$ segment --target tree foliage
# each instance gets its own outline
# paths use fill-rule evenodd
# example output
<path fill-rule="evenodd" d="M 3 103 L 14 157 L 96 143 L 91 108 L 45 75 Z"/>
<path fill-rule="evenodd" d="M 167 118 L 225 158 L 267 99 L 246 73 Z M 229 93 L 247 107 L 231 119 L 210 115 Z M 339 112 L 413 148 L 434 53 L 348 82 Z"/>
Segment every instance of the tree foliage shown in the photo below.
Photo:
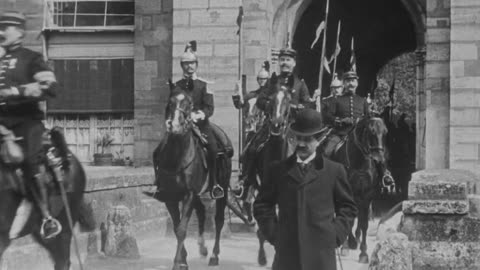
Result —
<path fill-rule="evenodd" d="M 415 52 L 403 54 L 392 60 L 380 70 L 377 76 L 378 85 L 375 91 L 374 105 L 379 112 L 382 112 L 390 102 L 389 93 L 393 82 L 395 79 L 394 94 L 394 104 L 393 111 L 396 117 L 406 112 L 409 122 L 414 122 L 416 113 L 416 63 Z"/>

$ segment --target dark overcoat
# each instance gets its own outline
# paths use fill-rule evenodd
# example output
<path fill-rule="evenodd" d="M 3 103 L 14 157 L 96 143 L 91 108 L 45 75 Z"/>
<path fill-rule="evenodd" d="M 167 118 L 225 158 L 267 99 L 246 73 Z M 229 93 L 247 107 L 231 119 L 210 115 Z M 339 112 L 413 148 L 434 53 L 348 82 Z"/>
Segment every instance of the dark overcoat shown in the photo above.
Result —
<path fill-rule="evenodd" d="M 351 229 L 357 211 L 344 167 L 340 164 L 326 159 L 319 155 L 312 161 L 310 167 L 303 173 L 297 164 L 295 154 L 286 159 L 272 164 L 267 171 L 258 196 L 254 205 L 254 214 L 260 229 L 264 234 L 269 242 L 275 246 L 276 253 L 272 270 L 336 270 L 335 248 L 339 247 L 345 240 Z M 275 211 L 278 204 L 278 217 Z"/>

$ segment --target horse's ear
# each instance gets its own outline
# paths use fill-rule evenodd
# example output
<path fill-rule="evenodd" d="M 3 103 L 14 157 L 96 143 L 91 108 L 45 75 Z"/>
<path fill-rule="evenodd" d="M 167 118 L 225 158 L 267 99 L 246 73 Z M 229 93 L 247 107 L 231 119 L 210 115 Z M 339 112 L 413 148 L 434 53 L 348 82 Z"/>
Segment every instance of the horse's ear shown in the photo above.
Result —
<path fill-rule="evenodd" d="M 175 89 L 175 85 L 172 81 L 171 79 L 172 78 L 168 79 L 168 84 L 171 92 L 172 91 Z"/>
<path fill-rule="evenodd" d="M 271 77 L 270 79 L 271 85 L 275 85 L 277 83 L 278 79 L 278 78 L 275 72 L 274 72 Z"/>

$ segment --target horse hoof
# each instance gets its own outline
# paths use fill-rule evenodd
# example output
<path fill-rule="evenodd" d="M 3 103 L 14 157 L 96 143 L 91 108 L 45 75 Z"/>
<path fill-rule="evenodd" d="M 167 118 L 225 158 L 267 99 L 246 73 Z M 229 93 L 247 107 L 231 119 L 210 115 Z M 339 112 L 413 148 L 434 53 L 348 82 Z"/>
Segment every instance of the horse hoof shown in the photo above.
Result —
<path fill-rule="evenodd" d="M 187 264 L 178 264 L 177 266 L 177 264 L 171 269 L 174 270 L 188 270 L 189 268 Z"/>
<path fill-rule="evenodd" d="M 355 241 L 357 240 L 350 240 L 349 238 L 348 243 L 349 250 L 350 249 L 354 250 L 357 249 L 358 245 L 359 244 Z"/>
<path fill-rule="evenodd" d="M 359 263 L 366 264 L 370 263 L 369 262 L 368 255 L 364 254 L 362 255 L 361 253 L 359 256 Z"/>
<path fill-rule="evenodd" d="M 204 246 L 200 246 L 199 248 L 199 252 L 202 257 L 207 257 L 208 255 L 208 249 Z"/>
<path fill-rule="evenodd" d="M 345 257 L 349 255 L 349 249 L 342 248 L 341 251 L 341 256 Z"/>
<path fill-rule="evenodd" d="M 267 260 L 265 254 L 263 253 L 264 254 L 259 254 L 258 259 L 258 264 L 261 266 L 265 266 L 267 264 Z"/>
<path fill-rule="evenodd" d="M 209 261 L 209 264 L 207 265 L 212 266 L 218 266 L 219 264 L 219 260 L 217 256 L 217 258 L 213 257 L 211 257 Z"/>

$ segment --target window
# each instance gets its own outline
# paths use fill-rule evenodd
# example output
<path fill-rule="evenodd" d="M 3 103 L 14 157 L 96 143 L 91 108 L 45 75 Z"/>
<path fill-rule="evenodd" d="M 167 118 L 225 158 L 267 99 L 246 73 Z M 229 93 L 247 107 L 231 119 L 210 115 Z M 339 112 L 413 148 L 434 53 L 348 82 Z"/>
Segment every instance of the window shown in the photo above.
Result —
<path fill-rule="evenodd" d="M 134 29 L 134 0 L 82 0 L 78 1 L 74 0 L 45 0 L 45 19 L 44 28 L 52 30 L 58 29 L 71 30 L 109 30 L 113 29 L 130 30 Z"/>
<path fill-rule="evenodd" d="M 133 67 L 134 63 L 133 59 L 96 59 L 94 60 L 61 59 L 57 60 L 52 60 L 53 64 L 53 68 L 59 83 L 59 87 L 57 97 L 48 101 L 47 106 L 48 113 L 63 113 L 67 112 L 86 113 L 115 112 L 113 113 L 128 113 L 133 112 L 134 106 L 134 72 Z"/>

